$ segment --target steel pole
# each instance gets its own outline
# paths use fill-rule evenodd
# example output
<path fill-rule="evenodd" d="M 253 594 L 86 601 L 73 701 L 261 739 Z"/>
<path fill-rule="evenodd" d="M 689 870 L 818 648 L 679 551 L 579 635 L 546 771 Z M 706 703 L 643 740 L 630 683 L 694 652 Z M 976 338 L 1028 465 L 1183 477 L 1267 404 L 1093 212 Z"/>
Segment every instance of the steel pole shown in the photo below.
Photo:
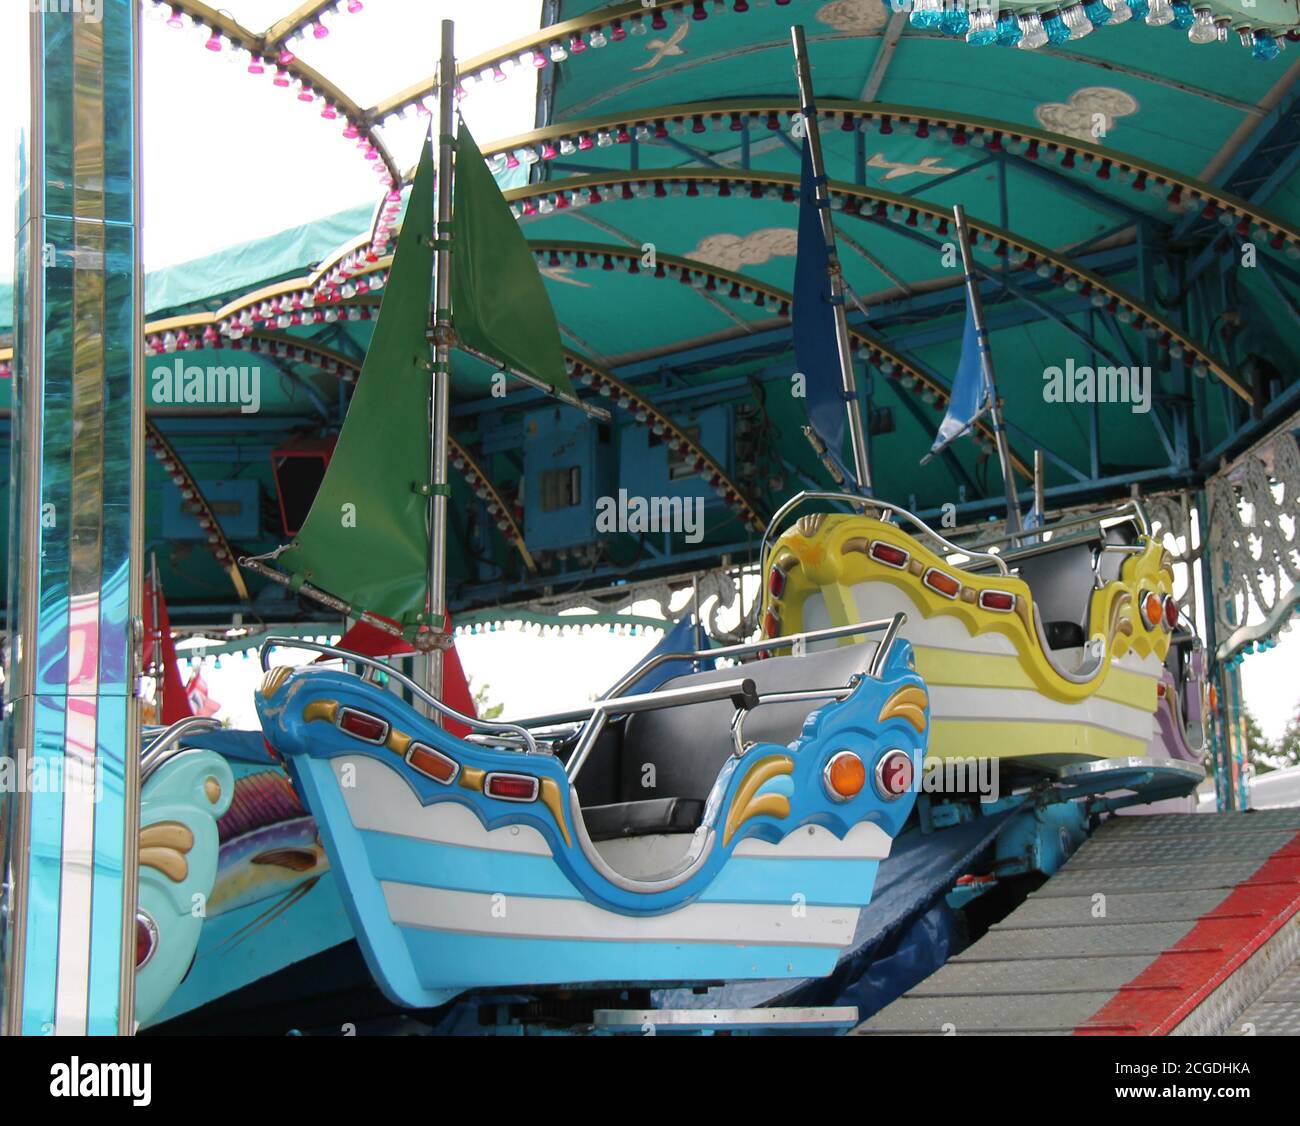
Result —
<path fill-rule="evenodd" d="M 431 477 L 428 628 L 438 631 L 444 630 L 446 609 L 445 586 L 448 484 L 448 442 L 450 371 L 450 344 L 452 328 L 450 274 L 453 259 L 450 247 L 453 197 L 455 57 L 454 53 L 454 21 L 444 20 L 441 25 L 441 56 L 438 80 L 439 122 L 437 176 L 437 207 L 435 271 L 435 352 L 430 395 Z M 435 647 L 426 654 L 426 680 L 428 693 L 441 701 L 443 697 L 443 651 Z M 441 725 L 441 714 L 433 711 L 430 718 Z"/>
<path fill-rule="evenodd" d="M 842 269 L 838 256 L 831 211 L 810 66 L 803 26 L 796 25 L 791 28 L 802 115 L 809 147 L 819 213 L 829 260 L 828 270 L 834 317 L 836 341 L 855 472 L 859 484 L 869 492 L 872 484 L 866 432 L 859 403 L 844 302 L 845 288 Z"/>
<path fill-rule="evenodd" d="M 1021 522 L 1012 466 L 988 339 L 983 308 L 970 245 L 969 232 L 962 204 L 956 204 L 953 210 L 965 277 L 965 284 L 976 329 L 982 373 L 990 390 L 990 420 L 994 433 L 1003 478 L 1007 509 L 1007 531 L 1013 535 L 1021 531 Z"/>

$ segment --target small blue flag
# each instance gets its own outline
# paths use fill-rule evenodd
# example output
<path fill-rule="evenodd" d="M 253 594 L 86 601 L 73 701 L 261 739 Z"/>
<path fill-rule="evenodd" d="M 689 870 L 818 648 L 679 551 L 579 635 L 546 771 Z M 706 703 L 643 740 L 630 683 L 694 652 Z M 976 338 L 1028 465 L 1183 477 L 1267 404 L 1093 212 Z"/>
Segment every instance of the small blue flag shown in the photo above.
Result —
<path fill-rule="evenodd" d="M 709 646 L 709 640 L 703 628 L 695 623 L 693 615 L 687 614 L 666 630 L 663 637 L 634 667 L 639 667 L 653 657 L 663 654 L 699 651 Z M 648 672 L 621 694 L 628 695 L 648 693 L 655 690 L 671 679 L 694 671 L 691 661 L 666 661 Z M 700 660 L 696 666 L 701 671 L 714 668 L 714 661 Z"/>
<path fill-rule="evenodd" d="M 930 453 L 934 454 L 956 438 L 967 432 L 979 415 L 991 405 L 991 392 L 981 355 L 987 345 L 980 340 L 968 294 L 967 299 L 967 315 L 958 369 L 953 381 L 950 401 Z"/>

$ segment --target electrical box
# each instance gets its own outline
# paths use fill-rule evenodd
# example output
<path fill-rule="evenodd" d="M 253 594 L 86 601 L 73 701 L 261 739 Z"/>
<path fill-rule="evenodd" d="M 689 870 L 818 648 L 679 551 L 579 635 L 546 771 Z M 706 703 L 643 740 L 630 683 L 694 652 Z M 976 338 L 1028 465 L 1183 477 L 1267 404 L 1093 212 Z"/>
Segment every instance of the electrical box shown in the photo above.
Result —
<path fill-rule="evenodd" d="M 198 481 L 199 487 L 227 537 L 234 541 L 254 541 L 260 537 L 260 491 L 258 482 L 253 479 Z M 164 539 L 171 541 L 205 541 L 208 535 L 200 526 L 192 502 L 183 498 L 176 488 L 168 488 L 163 492 L 162 527 Z"/>
<path fill-rule="evenodd" d="M 612 463 L 610 426 L 590 421 L 568 408 L 548 408 L 527 413 L 523 423 L 525 540 L 532 551 L 558 550 L 588 544 L 598 538 L 595 529 L 596 500 L 610 492 Z"/>
<path fill-rule="evenodd" d="M 619 487 L 627 490 L 629 495 L 648 498 L 703 497 L 706 508 L 722 502 L 704 474 L 697 472 L 693 456 L 684 448 L 670 449 L 669 435 L 656 435 L 646 425 L 628 424 L 620 431 Z M 728 404 L 720 404 L 672 417 L 673 421 L 698 445 L 705 450 L 729 475 L 733 473 L 733 424 L 732 407 Z"/>

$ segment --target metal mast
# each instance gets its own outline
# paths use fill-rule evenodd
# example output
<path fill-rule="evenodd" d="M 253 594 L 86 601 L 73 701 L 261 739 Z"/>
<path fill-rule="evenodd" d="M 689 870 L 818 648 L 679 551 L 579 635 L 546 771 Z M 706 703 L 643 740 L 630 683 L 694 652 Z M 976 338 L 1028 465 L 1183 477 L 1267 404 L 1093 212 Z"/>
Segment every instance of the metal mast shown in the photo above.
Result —
<path fill-rule="evenodd" d="M 443 19 L 441 26 L 441 57 L 438 79 L 439 131 L 438 138 L 434 332 L 435 348 L 430 397 L 431 470 L 428 628 L 441 632 L 444 627 L 446 607 L 445 590 L 448 484 L 448 453 L 451 324 L 451 227 L 453 194 L 455 57 L 454 52 L 454 22 Z M 427 691 L 441 701 L 443 694 L 443 650 L 435 647 L 427 653 Z M 435 712 L 431 718 L 441 724 L 441 716 Z"/>
<path fill-rule="evenodd" d="M 1003 478 L 1007 509 L 1007 532 L 1013 536 L 1021 531 L 1021 522 L 1010 456 L 996 383 L 981 299 L 973 262 L 968 229 L 963 206 L 957 203 L 954 207 L 954 218 L 965 275 L 965 284 L 975 326 L 982 374 L 990 393 L 989 414 L 994 433 Z"/>
<path fill-rule="evenodd" d="M 803 27 L 797 24 L 791 28 L 802 115 L 810 152 L 818 208 L 829 260 L 829 277 L 833 308 L 836 339 L 855 473 L 859 484 L 869 492 L 872 486 L 866 434 L 858 401 L 844 301 L 845 288 L 842 270 L 838 257 L 834 228 L 831 215 L 811 72 Z"/>

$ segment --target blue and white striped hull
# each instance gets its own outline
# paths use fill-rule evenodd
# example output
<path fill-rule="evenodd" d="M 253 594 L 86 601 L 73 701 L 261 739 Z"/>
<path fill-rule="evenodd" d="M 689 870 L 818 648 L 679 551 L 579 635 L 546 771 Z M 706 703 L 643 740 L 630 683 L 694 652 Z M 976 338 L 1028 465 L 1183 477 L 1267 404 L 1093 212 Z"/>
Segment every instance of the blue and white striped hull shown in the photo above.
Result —
<path fill-rule="evenodd" d="M 369 756 L 298 759 L 299 778 L 314 809 L 326 811 L 330 824 L 345 828 L 332 834 L 333 868 L 347 883 L 355 928 L 385 992 L 404 1005 L 437 1005 L 469 987 L 616 982 L 682 982 L 820 976 L 829 973 L 854 934 L 861 908 L 869 903 L 879 862 L 887 855 L 892 838 L 872 822 L 861 822 L 842 839 L 820 826 L 807 825 L 775 844 L 752 838 L 740 842 L 713 882 L 691 903 L 658 915 L 616 913 L 588 901 L 559 867 L 543 834 L 525 824 L 488 830 L 468 806 L 452 800 L 423 805 L 397 771 Z M 637 847 L 650 851 L 673 837 L 610 842 L 610 862 L 620 866 Z"/>

